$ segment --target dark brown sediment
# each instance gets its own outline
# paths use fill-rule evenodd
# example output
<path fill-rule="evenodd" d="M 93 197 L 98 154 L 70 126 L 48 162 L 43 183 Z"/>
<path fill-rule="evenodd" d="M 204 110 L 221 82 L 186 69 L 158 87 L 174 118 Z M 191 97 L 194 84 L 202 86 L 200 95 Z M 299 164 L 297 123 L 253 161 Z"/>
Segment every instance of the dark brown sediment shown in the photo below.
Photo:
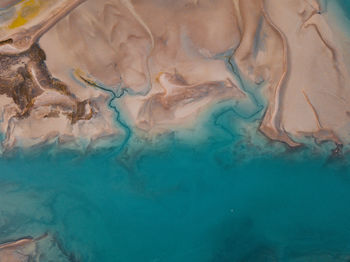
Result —
<path fill-rule="evenodd" d="M 29 117 L 31 110 L 35 105 L 35 99 L 48 90 L 52 90 L 65 96 L 71 101 L 73 105 L 59 103 L 54 105 L 63 109 L 69 108 L 72 113 L 68 113 L 70 116 L 73 124 L 82 119 L 88 119 L 92 117 L 90 111 L 88 116 L 86 115 L 85 106 L 90 101 L 80 101 L 72 94 L 64 83 L 52 77 L 46 66 L 45 61 L 46 57 L 44 51 L 40 48 L 38 44 L 34 44 L 28 51 L 15 55 L 4 55 L 0 56 L 0 94 L 4 94 L 13 99 L 14 103 L 20 108 L 17 117 Z M 51 113 L 47 116 L 50 117 Z"/>

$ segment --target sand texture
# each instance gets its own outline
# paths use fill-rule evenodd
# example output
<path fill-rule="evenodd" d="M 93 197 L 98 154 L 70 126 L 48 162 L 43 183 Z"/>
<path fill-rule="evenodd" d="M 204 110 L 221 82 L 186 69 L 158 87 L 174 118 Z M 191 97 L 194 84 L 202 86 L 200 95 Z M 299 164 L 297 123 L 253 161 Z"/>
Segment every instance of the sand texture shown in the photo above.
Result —
<path fill-rule="evenodd" d="M 258 129 L 270 139 L 283 142 L 292 147 L 300 146 L 306 138 L 313 138 L 315 142 L 332 141 L 339 147 L 349 144 L 350 96 L 348 66 L 344 57 L 344 44 L 335 32 L 334 24 L 329 23 L 326 12 L 317 0 L 151 0 L 147 1 L 131 0 L 72 1 L 60 0 L 28 0 L 24 1 L 0 1 L 2 15 L 0 23 L 0 111 L 2 118 L 0 130 L 4 135 L 2 146 L 5 151 L 17 146 L 30 147 L 56 141 L 84 148 L 100 139 L 122 139 L 132 129 L 146 136 L 188 128 L 195 125 L 199 116 L 215 105 L 229 101 L 239 103 L 250 99 L 244 85 L 251 85 L 255 93 L 262 92 L 266 104 Z"/>

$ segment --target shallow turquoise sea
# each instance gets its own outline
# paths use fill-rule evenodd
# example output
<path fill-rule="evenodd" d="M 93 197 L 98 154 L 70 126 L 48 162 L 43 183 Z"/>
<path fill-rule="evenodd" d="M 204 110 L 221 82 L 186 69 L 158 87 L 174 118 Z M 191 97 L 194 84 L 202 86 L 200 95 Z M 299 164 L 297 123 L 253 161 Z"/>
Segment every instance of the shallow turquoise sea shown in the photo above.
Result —
<path fill-rule="evenodd" d="M 92 152 L 84 154 L 68 151 L 58 151 L 50 147 L 34 150 L 30 153 L 15 152 L 0 159 L 0 243 L 26 236 L 38 236 L 46 232 L 53 236 L 59 248 L 60 259 L 44 257 L 39 261 L 136 262 L 248 262 L 290 261 L 307 262 L 350 261 L 350 167 L 347 163 L 347 155 L 338 158 L 306 148 L 291 150 L 278 143 L 269 142 L 257 132 L 258 141 L 265 141 L 265 150 L 254 142 L 240 141 L 246 131 L 241 129 L 240 122 L 244 118 L 238 111 L 216 108 L 203 123 L 206 138 L 200 143 L 186 143 L 175 134 L 170 134 L 136 152 L 126 153 L 128 145 L 122 150 Z M 350 12 L 349 1 L 338 1 L 346 6 Z"/>
<path fill-rule="evenodd" d="M 167 261 L 216 262 L 251 261 L 344 261 L 350 255 L 350 172 L 342 160 L 312 157 L 297 160 L 300 152 L 285 151 L 280 157 L 266 155 L 244 160 L 247 156 L 239 154 L 237 150 L 247 150 L 246 154 L 257 154 L 252 147 L 231 148 L 229 138 L 212 136 L 206 145 L 193 147 L 173 141 L 160 149 L 150 149 L 128 163 L 113 157 L 106 159 L 106 153 L 83 156 L 67 152 L 52 155 L 45 151 L 37 152 L 32 156 L 14 156 L 0 160 L 0 241 L 15 239 L 28 235 L 38 236 L 45 232 L 54 235 L 68 261 Z M 310 260 L 315 256 L 344 258 L 344 260 Z M 44 261 L 62 261 L 53 259 Z"/>
<path fill-rule="evenodd" d="M 340 7 L 344 12 L 344 13 L 349 20 L 350 18 L 350 1 L 346 0 L 336 0 L 336 1 Z M 327 0 L 328 2 L 333 0 Z"/>
<path fill-rule="evenodd" d="M 262 135 L 256 134 L 270 149 L 265 154 L 261 146 L 241 140 L 244 132 L 238 128 L 241 118 L 231 109 L 216 108 L 202 126 L 208 132 L 203 143 L 185 143 L 175 133 L 165 136 L 137 152 L 119 153 L 103 151 L 84 155 L 67 151 L 57 151 L 54 146 L 35 150 L 26 153 L 16 152 L 0 159 L 0 243 L 26 236 L 36 237 L 48 231 L 59 247 L 59 252 L 50 252 L 50 258 L 44 257 L 39 261 L 121 261 L 125 262 L 148 261 L 234 262 L 281 261 L 343 261 L 350 256 L 350 173 L 344 157 L 335 159 L 318 151 L 304 149 L 290 150 L 279 144 L 267 142 Z M 55 253 L 60 253 L 60 259 L 55 257 Z"/>

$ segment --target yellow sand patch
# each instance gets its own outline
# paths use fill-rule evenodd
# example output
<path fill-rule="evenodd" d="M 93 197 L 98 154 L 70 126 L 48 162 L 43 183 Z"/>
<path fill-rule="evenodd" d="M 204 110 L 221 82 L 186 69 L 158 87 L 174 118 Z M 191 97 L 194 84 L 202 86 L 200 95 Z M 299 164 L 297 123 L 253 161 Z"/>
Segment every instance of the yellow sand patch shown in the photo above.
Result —
<path fill-rule="evenodd" d="M 24 0 L 20 2 L 21 7 L 20 8 L 17 12 L 17 16 L 13 21 L 8 27 L 9 29 L 13 29 L 24 25 L 34 18 L 39 14 L 40 10 L 42 7 L 42 1 L 38 2 L 35 0 Z"/>
<path fill-rule="evenodd" d="M 98 85 L 95 80 L 94 80 L 88 76 L 88 74 L 81 70 L 82 69 L 77 68 L 74 70 L 74 74 L 77 79 L 84 80 L 82 81 L 90 85 L 94 86 L 98 86 Z"/>

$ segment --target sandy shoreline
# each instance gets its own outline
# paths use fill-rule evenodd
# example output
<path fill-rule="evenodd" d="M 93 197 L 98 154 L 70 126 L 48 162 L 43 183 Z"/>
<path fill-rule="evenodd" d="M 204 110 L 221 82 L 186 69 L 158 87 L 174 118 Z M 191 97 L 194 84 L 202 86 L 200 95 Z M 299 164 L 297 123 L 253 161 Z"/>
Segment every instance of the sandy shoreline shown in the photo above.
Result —
<path fill-rule="evenodd" d="M 221 56 L 229 50 L 235 50 L 232 59 L 241 75 L 262 91 L 268 102 L 266 111 L 261 121 L 260 130 L 270 139 L 284 142 L 292 147 L 301 145 L 305 137 L 313 137 L 317 142 L 333 141 L 337 146 L 350 143 L 349 130 L 350 101 L 348 63 L 343 52 L 345 38 L 339 39 L 339 28 L 329 21 L 329 13 L 324 13 L 319 2 L 315 0 L 282 0 L 277 2 L 270 0 L 254 0 L 194 1 L 182 0 L 175 3 L 155 0 L 147 2 L 114 0 L 110 1 L 77 1 L 73 4 L 66 5 L 64 1 L 56 1 L 57 10 L 39 3 L 29 7 L 36 13 L 29 17 L 27 22 L 13 31 L 10 27 L 17 15 L 21 15 L 21 3 L 11 8 L 17 12 L 0 25 L 3 40 L 2 53 L 14 59 L 25 50 L 30 53 L 31 42 L 20 46 L 14 37 L 12 42 L 6 42 L 11 35 L 24 36 L 33 30 L 32 42 L 40 38 L 39 44 L 46 56 L 31 71 L 26 69 L 33 80 L 30 85 L 39 93 L 24 102 L 17 102 L 18 93 L 12 95 L 6 90 L 0 97 L 2 120 L 0 127 L 6 138 L 3 143 L 3 151 L 16 147 L 32 147 L 56 139 L 63 142 L 83 140 L 92 143 L 100 137 L 114 137 L 120 140 L 123 136 L 123 123 L 116 122 L 116 115 L 123 114 L 130 129 L 143 130 L 143 135 L 170 132 L 183 128 L 189 124 L 196 125 L 196 118 L 215 104 L 229 100 L 238 102 L 251 99 L 245 91 L 236 75 L 232 74 Z M 28 87 L 26 76 L 16 73 L 16 69 L 8 66 L 5 58 L 3 65 L 6 69 L 1 77 L 3 85 L 13 84 L 15 91 L 20 80 Z M 60 15 L 48 20 L 53 27 L 48 31 L 40 26 L 52 10 Z M 116 96 L 112 103 L 118 107 L 115 113 L 107 104 L 111 97 L 106 90 L 112 90 Z M 29 56 L 20 60 L 29 65 L 33 58 Z M 59 79 L 61 89 L 55 89 L 55 79 Z M 48 85 L 42 85 L 44 79 Z M 42 74 L 49 75 L 45 79 Z"/>

